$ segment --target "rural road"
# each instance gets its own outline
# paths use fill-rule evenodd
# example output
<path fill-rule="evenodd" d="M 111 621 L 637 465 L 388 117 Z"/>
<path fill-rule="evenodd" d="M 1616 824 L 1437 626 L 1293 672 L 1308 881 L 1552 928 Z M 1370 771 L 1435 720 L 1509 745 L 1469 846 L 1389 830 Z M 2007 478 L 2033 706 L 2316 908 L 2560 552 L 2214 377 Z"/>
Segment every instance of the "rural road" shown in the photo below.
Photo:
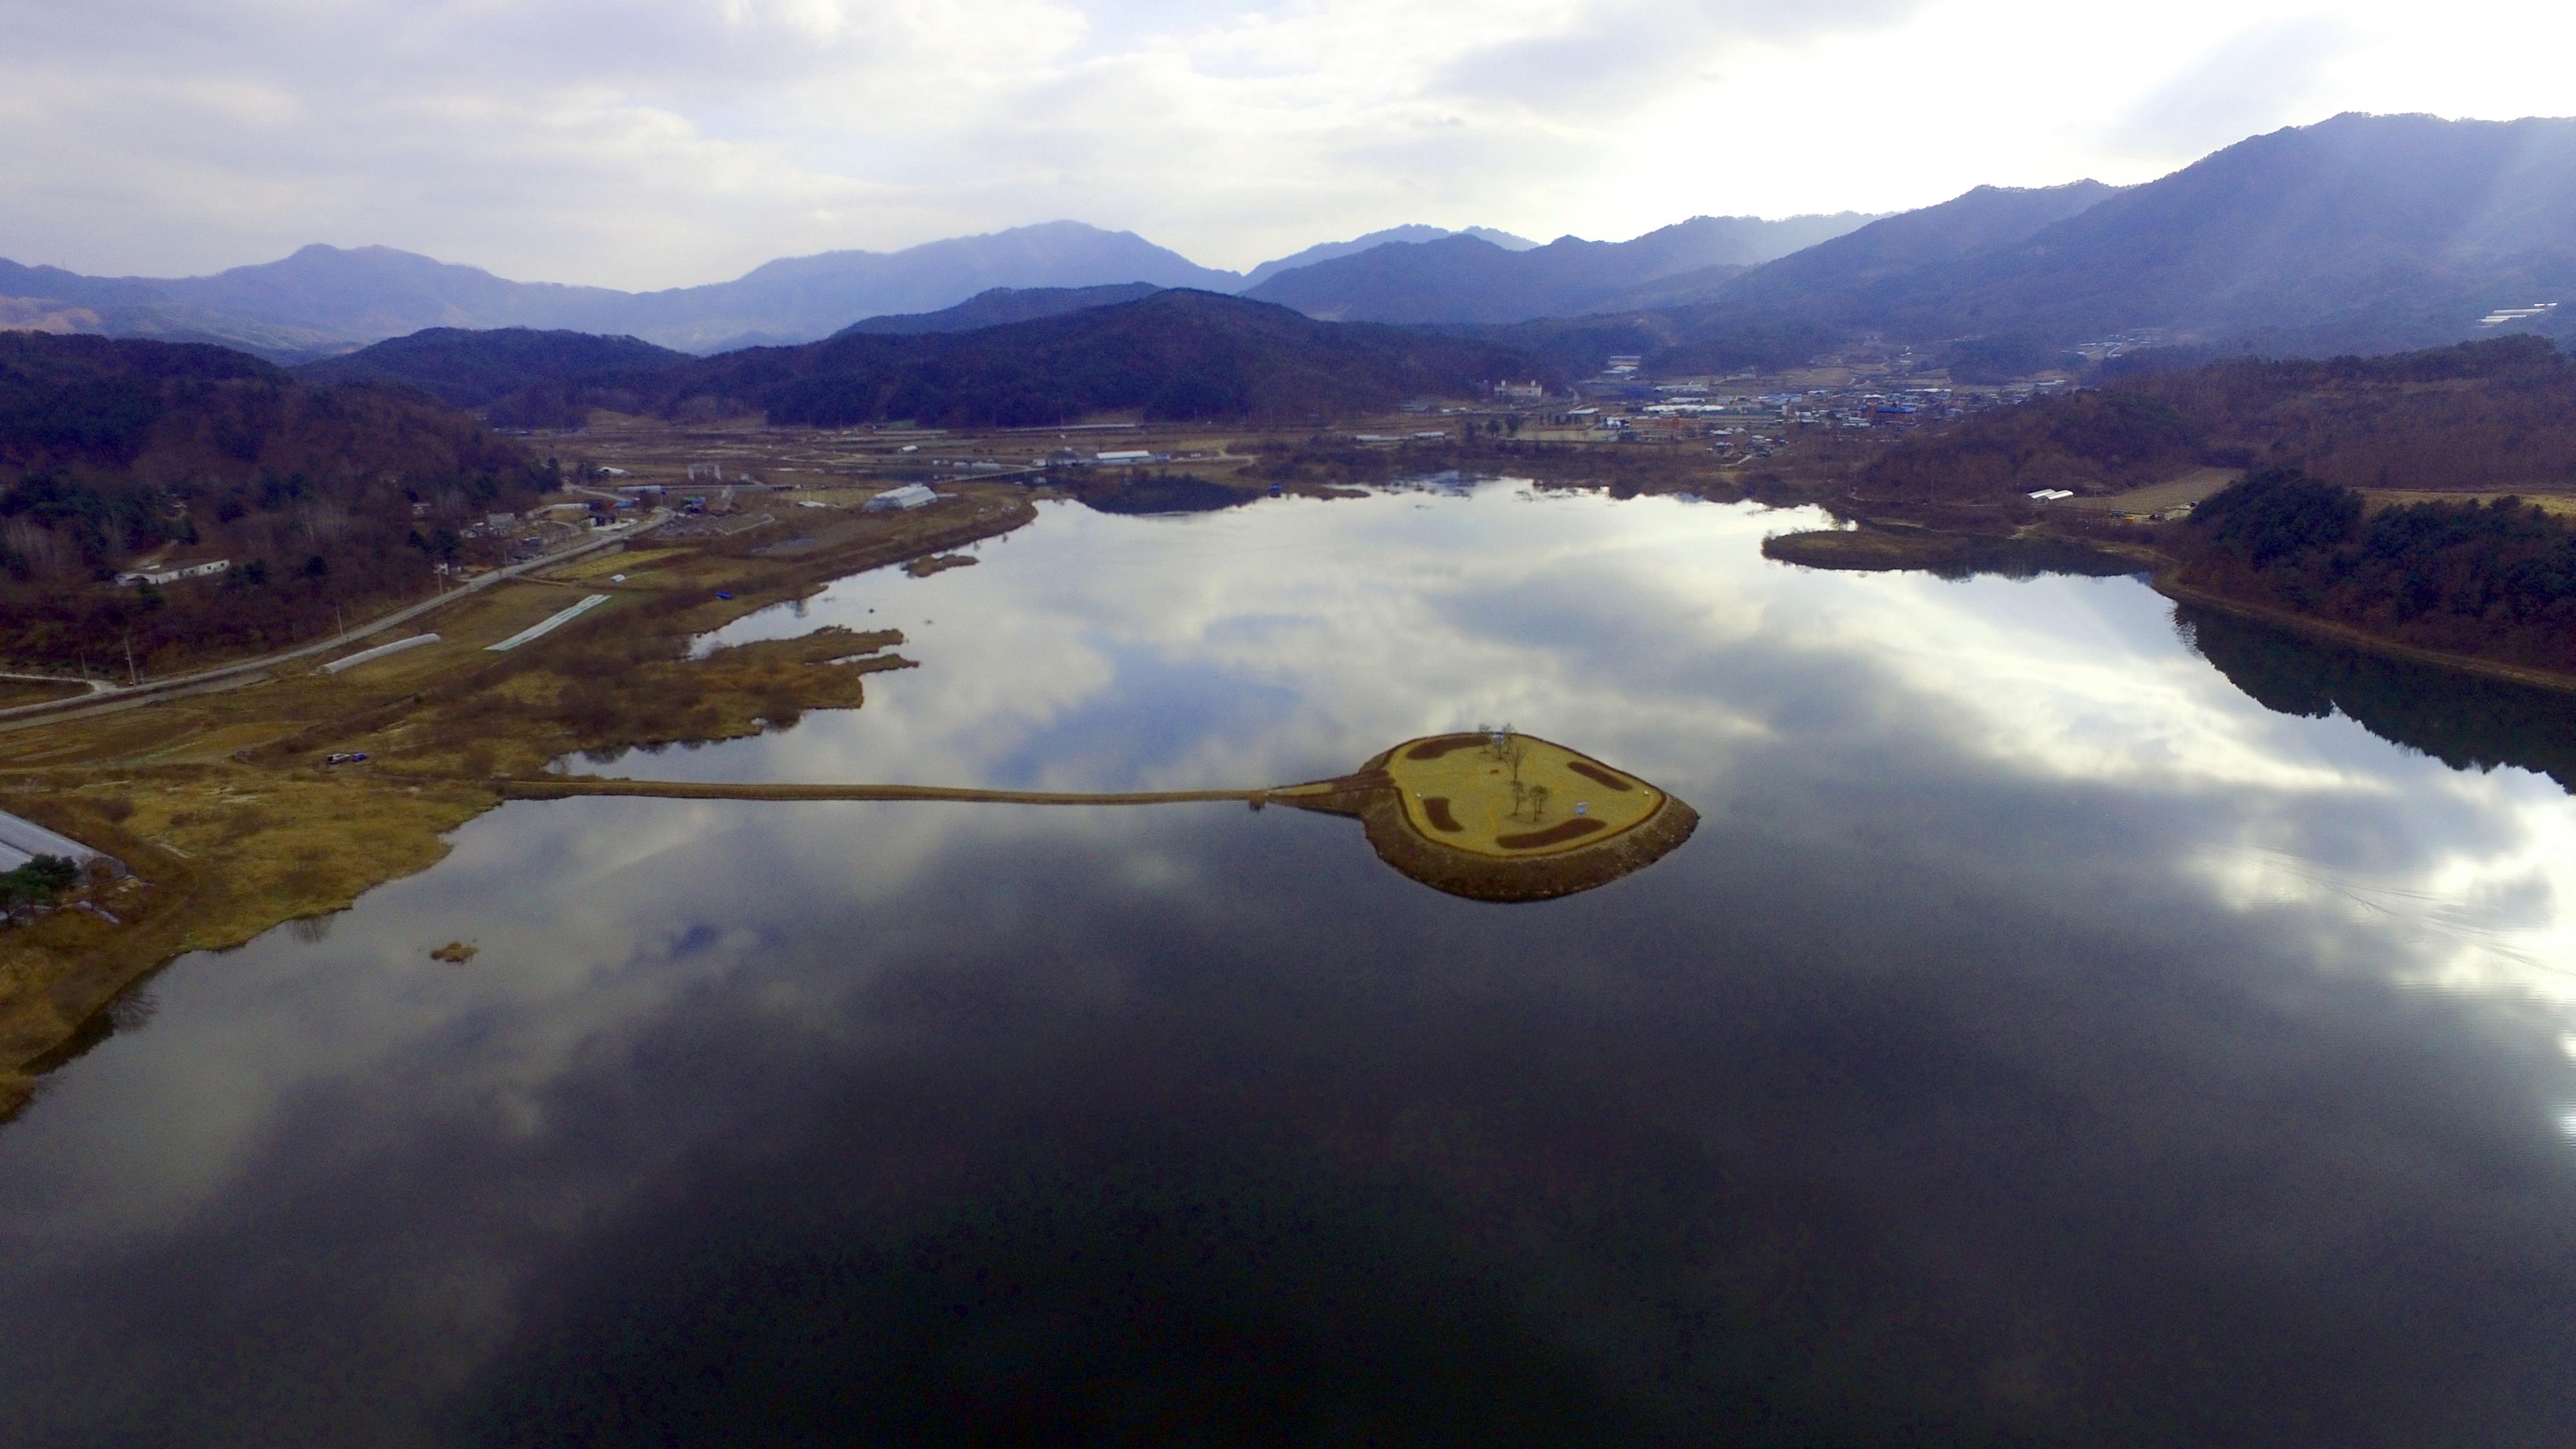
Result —
<path fill-rule="evenodd" d="M 249 683 L 252 676 L 282 664 L 342 650 L 353 643 L 414 620 L 500 582 L 561 565 L 642 536 L 670 519 L 669 510 L 657 510 L 652 516 L 567 549 L 492 570 L 440 595 L 399 609 L 322 640 L 213 668 L 121 686 L 91 681 L 93 693 L 0 710 L 0 731 L 136 707 L 156 699 Z"/>

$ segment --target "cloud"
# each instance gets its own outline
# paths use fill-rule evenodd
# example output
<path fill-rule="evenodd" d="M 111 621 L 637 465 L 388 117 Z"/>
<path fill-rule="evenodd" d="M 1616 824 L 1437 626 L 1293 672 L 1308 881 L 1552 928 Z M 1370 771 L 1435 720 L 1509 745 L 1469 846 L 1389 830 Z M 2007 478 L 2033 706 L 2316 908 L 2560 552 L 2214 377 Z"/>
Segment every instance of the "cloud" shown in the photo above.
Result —
<path fill-rule="evenodd" d="M 2359 31 L 2340 19 L 2312 15 L 2259 25 L 2240 32 L 2208 53 L 2192 69 L 2171 79 L 2128 109 L 2108 128 L 2107 142 L 2118 152 L 2161 158 L 2194 157 L 2307 115 L 2328 69 L 2359 42 Z"/>
<path fill-rule="evenodd" d="M 1650 107 L 1677 88 L 1714 83 L 1717 63 L 1754 47 L 1791 45 L 1834 33 L 1883 26 L 1920 8 L 1919 0 L 1860 0 L 1828 8 L 1781 0 L 1739 0 L 1691 6 L 1657 4 L 1650 0 L 1595 0 L 1568 11 L 1551 6 L 1558 22 L 1520 37 L 1472 48 L 1441 69 L 1431 82 L 1436 92 L 1525 109 L 1576 126 Z"/>
<path fill-rule="evenodd" d="M 2324 21 L 2311 0 L 2162 0 L 2155 8 L 1990 0 L 1866 0 L 1831 8 L 1764 0 L 1654 5 L 1637 0 L 974 0 L 510 0 L 0 0 L 0 118 L 18 144 L 0 151 L 0 256 L 100 273 L 171 275 L 271 259 L 309 241 L 391 244 L 523 278 L 651 288 L 717 280 L 782 255 L 902 245 L 1067 216 L 1137 232 L 1209 264 L 1239 268 L 1316 243 L 1409 222 L 1620 238 L 1699 212 L 1767 214 L 1925 205 L 1985 182 L 2137 181 L 2252 130 L 2350 108 L 2495 115 L 2556 105 L 2562 86 L 2547 57 L 2576 42 L 2576 22 L 2513 14 L 2528 42 L 2501 53 L 2481 39 L 2506 27 L 2502 0 L 2465 0 L 2436 18 L 2387 0 L 2359 0 Z"/>

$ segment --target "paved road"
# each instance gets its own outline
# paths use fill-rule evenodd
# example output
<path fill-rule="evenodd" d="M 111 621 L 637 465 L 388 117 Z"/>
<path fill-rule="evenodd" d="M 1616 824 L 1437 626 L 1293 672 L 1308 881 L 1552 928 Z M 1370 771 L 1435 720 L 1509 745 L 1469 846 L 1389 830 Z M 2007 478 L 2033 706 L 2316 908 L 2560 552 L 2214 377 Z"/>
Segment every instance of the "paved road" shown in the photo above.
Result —
<path fill-rule="evenodd" d="M 156 698 L 254 682 L 248 677 L 299 659 L 339 652 L 355 642 L 409 622 L 505 580 L 560 565 L 634 539 L 660 526 L 673 515 L 660 509 L 650 517 L 565 550 L 490 571 L 440 595 L 396 610 L 326 639 L 210 669 L 148 680 L 134 686 L 97 685 L 89 695 L 0 709 L 0 730 L 137 706 Z"/>

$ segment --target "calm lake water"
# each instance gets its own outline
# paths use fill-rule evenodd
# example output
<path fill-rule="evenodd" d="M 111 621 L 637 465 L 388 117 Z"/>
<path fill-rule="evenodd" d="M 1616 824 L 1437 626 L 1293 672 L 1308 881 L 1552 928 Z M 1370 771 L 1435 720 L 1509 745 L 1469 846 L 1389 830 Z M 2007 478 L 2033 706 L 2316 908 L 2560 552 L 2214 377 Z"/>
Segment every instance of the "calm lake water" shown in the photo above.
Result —
<path fill-rule="evenodd" d="M 1385 868 L 1350 820 L 1221 804 L 1131 809 L 596 800 L 512 804 L 459 831 L 450 860 L 343 913 L 166 970 L 0 1139 L 0 1431 L 12 1445 L 1146 1442 L 2565 1445 L 2576 1432 L 2576 821 L 2571 707 L 2186 617 L 2135 580 L 1824 575 L 1765 563 L 1757 544 L 1814 516 L 1716 504 L 1544 494 L 1509 483 L 1176 518 L 1114 518 L 1067 507 L 931 580 L 872 573 L 733 627 L 728 641 L 838 624 L 902 627 L 920 669 L 870 679 L 868 705 L 760 739 L 574 767 L 703 779 L 871 780 L 1078 790 L 1264 786 L 1339 773 L 1406 737 L 1504 720 L 1620 764 L 1698 807 L 1698 835 L 1652 869 L 1584 896 L 1502 908 L 1443 897 Z M 426 954 L 459 935 L 482 947 L 464 966 Z"/>

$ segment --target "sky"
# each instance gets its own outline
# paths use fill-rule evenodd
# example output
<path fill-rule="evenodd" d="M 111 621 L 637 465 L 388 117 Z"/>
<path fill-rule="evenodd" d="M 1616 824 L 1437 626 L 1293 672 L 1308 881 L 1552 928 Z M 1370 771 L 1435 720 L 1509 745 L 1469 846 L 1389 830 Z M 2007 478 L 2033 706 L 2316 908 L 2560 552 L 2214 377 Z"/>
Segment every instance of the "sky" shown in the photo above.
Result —
<path fill-rule="evenodd" d="M 2245 136 L 2354 109 L 2497 119 L 2572 111 L 2562 61 L 2576 42 L 2576 7 L 2461 0 L 2445 5 L 2289 0 L 1839 0 L 1206 0 L 654 0 L 0 0 L 0 257 L 101 275 L 180 275 L 273 259 L 309 242 L 392 245 L 524 279 L 649 288 L 722 280 L 777 256 L 900 246 L 1060 218 L 1134 231 L 1206 265 L 1240 270 L 1309 245 L 1407 222 L 1619 240 L 1692 215 L 1903 210 L 1990 184 L 2149 180 Z"/>

